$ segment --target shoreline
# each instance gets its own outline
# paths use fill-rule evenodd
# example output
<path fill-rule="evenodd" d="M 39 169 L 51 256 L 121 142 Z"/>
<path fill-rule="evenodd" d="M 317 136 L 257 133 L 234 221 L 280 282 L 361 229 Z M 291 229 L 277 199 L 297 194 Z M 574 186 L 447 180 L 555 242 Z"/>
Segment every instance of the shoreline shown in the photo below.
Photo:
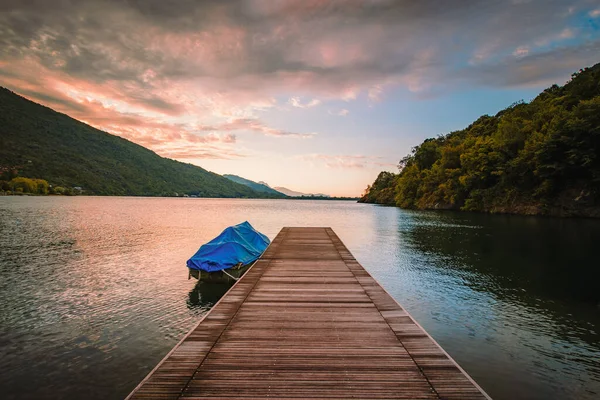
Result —
<path fill-rule="evenodd" d="M 518 212 L 519 207 L 517 207 L 513 210 L 502 208 L 498 208 L 491 210 L 464 210 L 452 208 L 405 208 L 392 204 L 378 203 L 358 201 L 358 203 L 365 204 L 369 204 L 378 206 L 398 208 L 403 210 L 412 211 L 429 211 L 442 212 L 465 213 L 496 215 L 511 215 L 529 217 L 535 217 L 567 219 L 581 219 L 600 220 L 600 209 L 592 209 L 590 213 L 575 213 L 577 212 L 566 213 L 557 212 L 556 209 L 550 209 L 553 211 L 545 212 L 538 210 L 531 212 Z M 530 209 L 532 207 L 524 206 Z"/>

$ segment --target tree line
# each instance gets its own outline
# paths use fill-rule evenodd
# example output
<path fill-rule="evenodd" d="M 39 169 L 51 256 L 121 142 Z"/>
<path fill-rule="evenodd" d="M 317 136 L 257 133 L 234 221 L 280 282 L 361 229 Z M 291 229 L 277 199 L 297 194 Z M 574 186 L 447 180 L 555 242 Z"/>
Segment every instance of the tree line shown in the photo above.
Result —
<path fill-rule="evenodd" d="M 59 186 L 51 186 L 46 180 L 40 179 L 20 177 L 16 177 L 10 180 L 0 180 L 0 195 L 22 194 L 45 195 L 75 195 L 80 194 L 81 191 L 73 188 L 67 188 Z"/>
<path fill-rule="evenodd" d="M 600 216 L 600 63 L 572 74 L 571 80 L 563 86 L 554 85 L 545 90 L 529 103 L 517 102 L 493 116 L 484 115 L 464 129 L 424 141 L 399 162 L 399 173 L 382 172 L 361 198 L 361 202 L 385 204 L 414 209 L 453 209 L 469 211 L 500 212 L 531 214 Z"/>

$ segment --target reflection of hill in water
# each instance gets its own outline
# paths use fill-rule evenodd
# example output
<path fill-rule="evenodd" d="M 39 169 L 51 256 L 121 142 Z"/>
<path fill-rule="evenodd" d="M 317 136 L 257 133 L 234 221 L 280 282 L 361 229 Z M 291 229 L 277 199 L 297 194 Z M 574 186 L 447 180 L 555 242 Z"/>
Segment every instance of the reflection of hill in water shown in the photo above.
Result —
<path fill-rule="evenodd" d="M 485 291 L 512 291 L 516 289 L 552 299 L 571 299 L 597 304 L 600 300 L 600 270 L 595 250 L 600 244 L 600 220 L 564 219 L 444 212 L 440 213 L 413 213 L 410 224 L 400 223 L 400 236 L 418 251 L 442 257 L 445 261 L 437 265 L 487 275 Z M 468 280 L 474 289 L 483 282 L 476 280 Z"/>
<path fill-rule="evenodd" d="M 600 268 L 594 250 L 600 243 L 600 220 L 566 219 L 478 214 L 451 212 L 404 212 L 398 227 L 401 241 L 415 252 L 427 255 L 425 264 L 415 263 L 412 268 L 419 268 L 423 274 L 434 280 L 442 275 L 455 279 L 471 290 L 492 295 L 503 304 L 504 312 L 512 315 L 511 323 L 543 336 L 550 335 L 566 343 L 581 340 L 579 351 L 589 355 L 600 347 L 600 337 L 594 327 L 600 325 Z M 453 289 L 457 298 L 462 298 L 461 289 L 459 284 Z M 593 362 L 592 368 L 597 369 L 600 365 Z"/>
<path fill-rule="evenodd" d="M 188 295 L 187 305 L 189 309 L 196 309 L 200 308 L 205 309 L 210 309 L 229 289 L 233 285 L 226 283 L 214 283 L 198 282 Z"/>

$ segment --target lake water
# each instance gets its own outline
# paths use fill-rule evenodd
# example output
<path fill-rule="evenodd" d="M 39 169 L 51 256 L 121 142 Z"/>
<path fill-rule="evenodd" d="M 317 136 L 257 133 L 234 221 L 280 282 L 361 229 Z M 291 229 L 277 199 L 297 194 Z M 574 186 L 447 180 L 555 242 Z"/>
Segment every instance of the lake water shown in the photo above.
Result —
<path fill-rule="evenodd" d="M 382 284 L 494 399 L 600 399 L 600 263 L 597 256 L 600 244 L 600 221 L 438 212 L 412 212 L 391 208 L 337 201 L 317 201 L 154 198 L 48 197 L 0 197 L 0 391 L 3 399 L 120 399 L 127 395 L 228 288 L 223 285 L 200 284 L 188 279 L 185 260 L 225 227 L 246 220 L 273 239 L 282 226 L 331 226 L 359 261 Z"/>

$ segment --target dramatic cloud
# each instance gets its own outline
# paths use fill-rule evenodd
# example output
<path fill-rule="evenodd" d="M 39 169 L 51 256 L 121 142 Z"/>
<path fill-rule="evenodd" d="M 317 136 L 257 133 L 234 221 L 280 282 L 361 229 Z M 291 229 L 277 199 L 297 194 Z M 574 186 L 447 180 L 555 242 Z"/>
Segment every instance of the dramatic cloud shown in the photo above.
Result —
<path fill-rule="evenodd" d="M 588 12 L 590 16 L 597 16 L 598 9 L 591 10 L 592 1 L 565 1 L 547 0 L 482 2 L 471 0 L 442 4 L 435 0 L 323 1 L 282 1 L 260 0 L 234 1 L 180 1 L 173 3 L 155 0 L 121 2 L 114 0 L 49 1 L 42 0 L 26 2 L 7 0 L 0 8 L 0 30 L 4 59 L 30 57 L 48 69 L 55 70 L 96 83 L 119 81 L 130 99 L 161 110 L 180 112 L 176 97 L 160 90 L 169 81 L 197 81 L 199 88 L 215 91 L 251 91 L 272 92 L 280 90 L 315 93 L 339 97 L 355 87 L 369 89 L 374 97 L 387 83 L 407 84 L 419 78 L 438 80 L 451 78 L 466 66 L 460 59 L 470 55 L 483 62 L 495 64 L 492 54 L 510 54 L 518 46 L 530 46 L 535 53 L 535 43 L 549 36 L 558 41 L 569 38 L 561 35 L 578 12 Z M 148 95 L 137 99 L 132 93 L 143 88 Z M 564 72 L 559 68 L 554 75 L 559 79 Z M 580 64 L 589 63 L 591 58 L 582 57 Z"/>
<path fill-rule="evenodd" d="M 355 101 L 363 96 L 371 105 L 384 100 L 388 91 L 403 88 L 420 96 L 430 96 L 467 86 L 501 88 L 562 83 L 574 70 L 599 61 L 600 43 L 596 22 L 582 23 L 600 15 L 596 2 L 589 0 L 561 0 L 497 1 L 463 0 L 456 2 L 397 0 L 282 0 L 208 1 L 120 0 L 4 0 L 0 5 L 0 84 L 91 124 L 166 153 L 166 147 L 183 149 L 187 144 L 219 146 L 209 152 L 169 151 L 181 158 L 231 156 L 236 137 L 227 134 L 248 132 L 272 137 L 309 138 L 315 134 L 268 126 L 262 113 L 274 110 L 280 101 L 297 108 L 312 108 L 332 100 Z M 344 108 L 337 115 L 348 115 Z"/>

